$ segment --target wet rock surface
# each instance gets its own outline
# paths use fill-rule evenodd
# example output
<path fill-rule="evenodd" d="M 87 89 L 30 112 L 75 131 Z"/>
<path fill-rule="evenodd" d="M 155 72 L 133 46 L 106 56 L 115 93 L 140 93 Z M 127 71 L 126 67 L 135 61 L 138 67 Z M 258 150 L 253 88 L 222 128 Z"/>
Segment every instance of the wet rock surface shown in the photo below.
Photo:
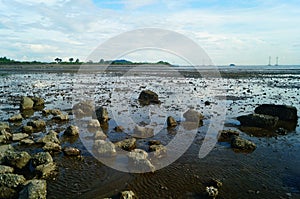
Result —
<path fill-rule="evenodd" d="M 158 104 L 160 104 L 161 103 L 158 98 L 158 94 L 157 94 L 154 92 L 150 90 L 143 90 L 140 94 L 138 98 L 139 102 L 143 105 Z"/>
<path fill-rule="evenodd" d="M 28 153 L 24 151 L 22 152 L 12 151 L 8 151 L 4 157 L 4 164 L 10 166 L 11 166 L 15 168 L 21 169 L 27 165 L 31 158 L 31 157 Z"/>
<path fill-rule="evenodd" d="M 19 194 L 19 199 L 46 199 L 47 193 L 47 184 L 45 180 L 32 180 L 28 182 L 27 182 L 24 187 Z"/>
<path fill-rule="evenodd" d="M 298 120 L 297 111 L 296 107 L 292 106 L 284 105 L 266 104 L 262 104 L 255 108 L 254 112 L 257 114 L 261 114 L 273 116 L 279 118 L 279 120 L 288 121 L 296 121 Z"/>
<path fill-rule="evenodd" d="M 122 141 L 115 143 L 115 146 L 127 151 L 130 151 L 136 148 L 136 139 L 134 138 L 129 138 L 131 139 L 126 139 Z"/>
<path fill-rule="evenodd" d="M 256 145 L 252 142 L 248 140 L 246 140 L 238 136 L 234 136 L 231 141 L 231 144 L 232 148 L 245 151 L 252 151 L 256 149 Z"/>
<path fill-rule="evenodd" d="M 258 127 L 265 128 L 275 128 L 278 122 L 278 117 L 268 116 L 270 115 L 254 114 L 249 114 L 251 115 L 240 116 L 237 118 L 241 123 L 242 126 Z"/>

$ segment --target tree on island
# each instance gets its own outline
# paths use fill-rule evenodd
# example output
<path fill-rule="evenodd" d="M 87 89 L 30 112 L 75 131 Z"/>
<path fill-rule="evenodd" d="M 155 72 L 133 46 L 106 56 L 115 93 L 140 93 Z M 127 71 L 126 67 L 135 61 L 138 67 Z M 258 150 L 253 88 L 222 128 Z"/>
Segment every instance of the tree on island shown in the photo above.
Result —
<path fill-rule="evenodd" d="M 56 61 L 54 62 L 61 63 L 62 61 L 62 59 L 58 58 L 53 59 Z"/>
<path fill-rule="evenodd" d="M 74 58 L 69 58 L 69 62 L 71 62 L 71 64 L 74 60 Z"/>

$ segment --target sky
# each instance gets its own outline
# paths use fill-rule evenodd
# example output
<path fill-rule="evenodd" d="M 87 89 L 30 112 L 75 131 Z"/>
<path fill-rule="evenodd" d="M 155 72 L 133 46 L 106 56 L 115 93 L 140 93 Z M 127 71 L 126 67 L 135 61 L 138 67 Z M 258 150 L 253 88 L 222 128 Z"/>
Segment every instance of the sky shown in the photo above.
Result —
<path fill-rule="evenodd" d="M 268 64 L 269 56 L 272 56 L 272 64 L 275 64 L 275 58 L 279 56 L 279 64 L 300 64 L 300 0 L 190 0 L 61 0 L 0 0 L 0 57 L 6 57 L 16 60 L 35 60 L 51 62 L 57 57 L 67 60 L 71 57 L 85 61 L 94 50 L 103 43 L 121 34 L 138 29 L 149 28 L 155 28 L 173 31 L 190 39 L 202 48 L 216 65 L 226 65 L 233 63 L 240 65 L 263 65 Z M 161 60 L 167 61 L 173 64 L 183 64 L 184 61 L 165 52 L 157 52 L 146 50 L 142 52 L 134 52 L 130 54 L 125 54 L 117 58 L 124 58 L 133 61 L 148 61 L 153 62 Z M 96 62 L 103 58 L 99 54 L 99 60 L 91 60 Z M 133 39 L 125 42 L 135 42 Z"/>

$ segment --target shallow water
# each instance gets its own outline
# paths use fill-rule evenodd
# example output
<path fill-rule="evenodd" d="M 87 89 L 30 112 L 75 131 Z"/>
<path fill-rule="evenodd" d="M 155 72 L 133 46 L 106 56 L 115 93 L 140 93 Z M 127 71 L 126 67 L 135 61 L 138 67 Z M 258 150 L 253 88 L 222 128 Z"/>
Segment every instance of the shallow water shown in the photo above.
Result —
<path fill-rule="evenodd" d="M 211 178 L 218 178 L 224 183 L 218 198 L 300 198 L 300 162 L 299 155 L 300 149 L 299 138 L 300 132 L 299 121 L 295 130 L 284 136 L 266 137 L 253 137 L 241 131 L 241 136 L 252 141 L 257 145 L 257 149 L 252 153 L 248 154 L 234 152 L 227 143 L 217 143 L 209 154 L 205 157 L 200 159 L 198 155 L 200 149 L 214 116 L 219 114 L 217 107 L 222 107 L 226 109 L 226 113 L 224 129 L 238 129 L 239 122 L 236 120 L 236 116 L 252 113 L 258 104 L 269 103 L 293 105 L 300 111 L 299 97 L 300 75 L 296 73 L 271 75 L 262 73 L 255 77 L 239 77 L 235 76 L 228 78 L 215 77 L 199 78 L 184 76 L 180 73 L 175 75 L 165 75 L 149 72 L 143 73 L 134 71 L 116 75 L 115 73 L 48 73 L 44 72 L 34 73 L 12 73 L 0 77 L 0 120 L 4 121 L 14 114 L 18 112 L 20 96 L 33 95 L 46 99 L 46 109 L 58 108 L 70 114 L 72 120 L 72 104 L 79 102 L 82 98 L 94 100 L 95 105 L 103 105 L 108 108 L 111 119 L 108 127 L 105 131 L 111 141 L 117 141 L 129 136 L 135 124 L 146 124 L 156 128 L 157 133 L 154 138 L 161 140 L 162 144 L 168 144 L 177 134 L 168 130 L 165 123 L 167 116 L 171 115 L 181 122 L 183 113 L 191 107 L 201 112 L 205 116 L 204 125 L 197 130 L 190 146 L 179 159 L 168 166 L 153 173 L 141 174 L 130 174 L 112 169 L 100 162 L 88 151 L 89 141 L 82 136 L 78 139 L 70 140 L 61 138 L 63 146 L 72 145 L 82 150 L 84 159 L 71 158 L 58 154 L 53 157 L 59 166 L 59 173 L 54 180 L 48 180 L 48 198 L 61 198 L 62 194 L 66 198 L 93 198 L 116 197 L 120 191 L 131 189 L 141 198 L 205 198 L 204 191 L 207 184 Z M 155 106 L 144 107 L 139 104 L 137 100 L 139 93 L 146 88 L 157 92 L 163 104 Z M 61 133 L 70 123 L 62 123 L 58 124 L 51 122 L 50 118 L 44 118 L 40 112 L 36 112 L 31 117 L 23 121 L 23 124 L 35 117 L 41 117 L 47 121 L 47 131 L 53 129 Z M 126 127 L 126 133 L 120 134 L 112 130 L 117 124 Z M 139 139 L 138 148 L 147 149 L 147 139 Z M 22 124 L 15 124 L 11 128 L 17 132 Z M 209 101 L 211 105 L 205 107 L 205 101 Z M 76 124 L 75 119 L 70 122 Z M 29 149 L 33 152 L 37 149 Z"/>

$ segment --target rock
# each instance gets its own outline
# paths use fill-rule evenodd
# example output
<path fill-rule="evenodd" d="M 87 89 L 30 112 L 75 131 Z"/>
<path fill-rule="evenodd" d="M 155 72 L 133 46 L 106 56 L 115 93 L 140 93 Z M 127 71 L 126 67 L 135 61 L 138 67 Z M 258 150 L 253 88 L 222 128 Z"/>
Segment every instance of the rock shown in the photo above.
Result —
<path fill-rule="evenodd" d="M 45 103 L 44 99 L 37 97 L 31 97 L 32 101 L 34 102 L 33 107 L 35 109 L 39 110 L 44 108 Z"/>
<path fill-rule="evenodd" d="M 50 162 L 52 163 L 43 164 L 36 167 L 35 172 L 39 177 L 43 179 L 47 178 L 52 175 L 56 172 L 57 168 L 56 164 L 54 162 Z"/>
<path fill-rule="evenodd" d="M 8 130 L 2 129 L 0 131 L 0 143 L 6 143 L 12 139 L 12 134 L 7 131 Z"/>
<path fill-rule="evenodd" d="M 9 124 L 5 122 L 0 122 L 0 130 L 5 130 L 9 131 L 10 129 Z"/>
<path fill-rule="evenodd" d="M 33 109 L 34 103 L 34 101 L 29 97 L 22 97 L 21 100 L 20 109 L 22 110 Z"/>
<path fill-rule="evenodd" d="M 10 122 L 18 122 L 23 120 L 23 118 L 21 114 L 18 114 L 14 115 L 7 120 Z"/>
<path fill-rule="evenodd" d="M 205 101 L 204 105 L 205 103 L 205 106 L 209 106 L 211 103 L 209 101 Z"/>
<path fill-rule="evenodd" d="M 31 158 L 31 156 L 26 152 L 25 151 L 21 152 L 9 151 L 8 153 L 7 151 L 5 158 L 4 156 L 4 161 L 5 165 L 11 166 L 16 168 L 21 169 L 26 166 L 29 161 Z"/>
<path fill-rule="evenodd" d="M 223 184 L 220 180 L 216 179 L 211 179 L 210 183 L 211 185 L 211 186 L 215 187 L 220 188 L 224 185 Z"/>
<path fill-rule="evenodd" d="M 25 133 L 14 133 L 16 134 L 12 134 L 12 140 L 15 141 L 19 141 L 28 137 L 29 137 L 29 135 Z"/>
<path fill-rule="evenodd" d="M 143 90 L 140 94 L 138 99 L 139 101 L 142 105 L 159 104 L 161 103 L 158 98 L 158 96 L 155 92 L 148 90 Z"/>
<path fill-rule="evenodd" d="M 79 149 L 72 147 L 65 147 L 63 150 L 64 154 L 68 156 L 79 156 L 81 152 Z"/>
<path fill-rule="evenodd" d="M 20 142 L 21 145 L 32 145 L 36 143 L 31 139 L 27 138 L 26 138 L 24 140 L 23 138 Z"/>
<path fill-rule="evenodd" d="M 234 130 L 221 130 L 220 132 L 219 130 L 218 137 L 218 141 L 221 142 L 230 142 L 233 137 L 235 136 L 239 136 L 239 132 Z"/>
<path fill-rule="evenodd" d="M 4 186 L 5 187 L 12 188 L 16 188 L 21 185 L 25 183 L 26 179 L 25 180 L 24 176 L 15 174 L 0 174 L 0 187 Z"/>
<path fill-rule="evenodd" d="M 164 145 L 158 144 L 160 145 L 152 145 L 149 147 L 149 151 L 152 152 L 153 152 L 154 157 L 159 158 L 160 158 L 166 155 L 167 151 L 166 147 Z"/>
<path fill-rule="evenodd" d="M 107 108 L 103 107 L 100 107 L 95 110 L 97 119 L 102 123 L 108 122 L 109 119 L 108 114 Z"/>
<path fill-rule="evenodd" d="M 46 124 L 44 120 L 34 120 L 36 121 L 31 121 L 27 123 L 27 126 L 32 126 L 34 131 L 34 132 L 38 132 L 44 130 L 46 128 Z"/>
<path fill-rule="evenodd" d="M 47 142 L 43 147 L 44 152 L 45 151 L 56 152 L 60 152 L 62 148 L 61 147 L 59 144 L 51 142 Z"/>
<path fill-rule="evenodd" d="M 125 130 L 123 126 L 116 126 L 114 129 L 115 132 L 124 132 L 124 130 Z"/>
<path fill-rule="evenodd" d="M 58 109 L 50 109 L 48 110 L 44 110 L 41 112 L 45 115 L 49 115 L 50 114 L 54 116 L 61 115 L 62 115 L 62 112 Z"/>
<path fill-rule="evenodd" d="M 212 186 L 208 186 L 210 187 L 206 187 L 206 193 L 207 193 L 209 197 L 216 198 L 218 194 L 218 189 Z"/>
<path fill-rule="evenodd" d="M 87 128 L 100 128 L 100 123 L 97 119 L 93 119 L 89 121 L 87 125 Z"/>
<path fill-rule="evenodd" d="M 0 165 L 0 174 L 9 173 L 13 173 L 14 172 L 14 168 L 8 166 L 2 165 Z"/>
<path fill-rule="evenodd" d="M 283 128 L 278 128 L 275 132 L 276 134 L 283 135 L 287 135 L 288 134 L 288 130 Z"/>
<path fill-rule="evenodd" d="M 14 151 L 14 147 L 13 149 L 12 145 L 0 145 L 0 164 L 3 164 L 5 161 L 5 156 L 6 156 L 8 152 Z"/>
<path fill-rule="evenodd" d="M 73 106 L 73 112 L 75 116 L 79 118 L 83 117 L 92 116 L 92 115 L 94 112 L 94 106 L 92 101 L 86 101 L 78 103 Z"/>
<path fill-rule="evenodd" d="M 183 116 L 185 118 L 186 122 L 190 122 L 198 124 L 198 126 L 202 126 L 203 125 L 203 121 L 204 117 L 202 114 L 195 110 L 191 109 L 190 109 L 184 113 Z"/>
<path fill-rule="evenodd" d="M 169 116 L 167 119 L 167 126 L 169 127 L 173 127 L 177 126 L 177 122 L 176 121 L 172 116 Z"/>
<path fill-rule="evenodd" d="M 107 136 L 102 130 L 99 130 L 95 132 L 94 139 L 97 140 L 104 140 L 108 137 Z"/>
<path fill-rule="evenodd" d="M 25 186 L 21 191 L 19 194 L 19 199 L 46 199 L 47 193 L 47 184 L 45 180 L 39 180 L 33 179 L 35 180 L 31 180 L 25 184 Z"/>
<path fill-rule="evenodd" d="M 241 126 L 257 127 L 266 128 L 275 128 L 278 122 L 278 117 L 268 116 L 270 115 L 252 114 L 248 114 L 250 115 L 246 115 L 237 117 L 237 120 L 239 120 L 241 124 Z"/>
<path fill-rule="evenodd" d="M 67 136 L 78 136 L 79 134 L 79 128 L 76 126 L 70 125 L 72 126 L 70 126 L 64 131 L 64 135 Z"/>
<path fill-rule="evenodd" d="M 154 135 L 154 130 L 152 128 L 144 127 L 143 127 L 136 125 L 133 131 L 134 132 L 133 136 L 139 138 L 144 138 L 153 137 Z"/>
<path fill-rule="evenodd" d="M 31 134 L 35 131 L 34 130 L 32 126 L 23 126 L 22 128 L 22 132 L 27 134 Z"/>
<path fill-rule="evenodd" d="M 32 109 L 28 109 L 26 110 L 21 110 L 21 114 L 24 119 L 31 118 L 29 117 L 33 116 L 35 111 Z"/>
<path fill-rule="evenodd" d="M 246 140 L 238 136 L 234 136 L 231 141 L 231 147 L 235 149 L 237 149 L 245 151 L 254 151 L 256 149 L 256 145 L 252 142 L 248 140 Z"/>
<path fill-rule="evenodd" d="M 120 193 L 122 194 L 121 195 L 120 199 L 137 199 L 137 198 L 134 193 L 133 191 L 124 191 Z"/>
<path fill-rule="evenodd" d="M 69 118 L 68 114 L 59 114 L 61 115 L 57 115 L 52 118 L 52 120 L 58 121 L 62 122 L 70 120 L 69 119 Z"/>
<path fill-rule="evenodd" d="M 7 199 L 16 198 L 17 196 L 17 191 L 11 188 L 6 187 L 4 186 L 0 186 L 0 198 L 3 199 Z"/>
<path fill-rule="evenodd" d="M 96 140 L 94 144 L 93 148 L 97 153 L 98 154 L 104 156 L 109 156 L 116 155 L 116 151 L 115 146 L 114 144 L 108 141 L 100 140 Z"/>
<path fill-rule="evenodd" d="M 122 141 L 120 141 L 116 143 L 115 142 L 115 146 L 127 151 L 130 151 L 136 148 L 136 139 L 134 138 L 129 138 L 131 139 L 126 139 Z"/>
<path fill-rule="evenodd" d="M 58 134 L 55 131 L 51 130 L 45 135 L 45 136 L 37 140 L 37 143 L 42 143 L 46 144 L 50 142 L 51 144 L 51 142 L 53 143 L 60 144 L 60 142 L 58 138 Z"/>
<path fill-rule="evenodd" d="M 45 164 L 52 163 L 53 161 L 53 159 L 49 152 L 40 152 L 36 154 L 32 157 L 31 162 L 33 167 L 36 167 L 40 165 Z"/>
<path fill-rule="evenodd" d="M 269 115 L 272 116 L 277 117 L 280 119 L 278 120 L 289 121 L 294 121 L 294 122 L 298 120 L 297 111 L 296 107 L 284 105 L 265 104 L 262 104 L 256 108 L 254 112 L 257 114 Z"/>
<path fill-rule="evenodd" d="M 133 151 L 129 152 L 128 156 L 129 162 L 129 168 L 128 168 L 130 172 L 136 172 L 140 173 L 145 172 L 154 172 L 155 170 L 155 168 L 153 164 L 147 159 L 148 155 L 149 154 L 145 151 L 141 149 L 134 149 Z"/>
<path fill-rule="evenodd" d="M 147 142 L 149 143 L 147 144 L 152 145 L 159 145 L 162 143 L 158 140 L 151 140 Z"/>

